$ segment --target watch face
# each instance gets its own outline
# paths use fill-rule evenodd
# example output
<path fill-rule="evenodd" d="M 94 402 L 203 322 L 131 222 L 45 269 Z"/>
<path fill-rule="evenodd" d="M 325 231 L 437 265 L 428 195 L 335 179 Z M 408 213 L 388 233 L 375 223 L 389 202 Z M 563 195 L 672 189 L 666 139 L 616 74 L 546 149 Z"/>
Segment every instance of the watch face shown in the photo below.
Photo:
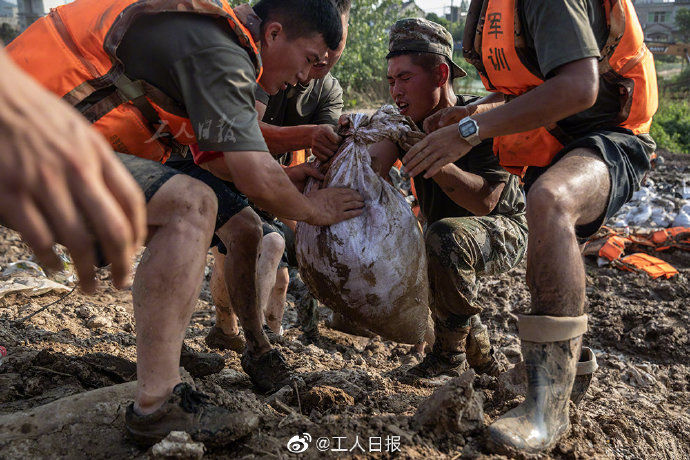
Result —
<path fill-rule="evenodd" d="M 469 121 L 464 123 L 460 126 L 460 130 L 461 136 L 465 138 L 472 135 L 476 133 L 476 125 L 471 121 Z"/>

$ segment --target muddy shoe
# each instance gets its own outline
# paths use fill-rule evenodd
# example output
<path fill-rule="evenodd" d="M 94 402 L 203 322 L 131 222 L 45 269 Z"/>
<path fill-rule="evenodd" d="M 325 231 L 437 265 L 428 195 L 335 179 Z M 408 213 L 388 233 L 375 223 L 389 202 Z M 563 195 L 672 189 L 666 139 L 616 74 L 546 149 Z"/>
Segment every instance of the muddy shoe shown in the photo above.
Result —
<path fill-rule="evenodd" d="M 157 443 L 172 431 L 184 431 L 190 434 L 195 441 L 202 442 L 209 446 L 223 446 L 246 436 L 250 434 L 258 428 L 259 420 L 255 414 L 248 412 L 231 412 L 226 409 L 208 403 L 208 396 L 196 391 L 188 383 L 179 383 L 174 389 L 169 399 L 163 406 L 153 413 L 148 415 L 139 415 L 135 412 L 133 402 L 127 409 L 125 419 L 125 425 L 127 433 L 136 443 L 148 446 Z"/>
<path fill-rule="evenodd" d="M 180 359 L 180 365 L 193 377 L 202 377 L 220 372 L 225 366 L 225 361 L 222 356 L 221 356 L 216 353 L 206 353 L 196 352 L 185 344 L 183 344 Z"/>
<path fill-rule="evenodd" d="M 493 348 L 490 343 L 488 331 L 485 325 L 481 323 L 479 315 L 474 315 L 470 320 L 470 328 L 466 343 L 466 353 L 469 366 L 478 374 L 486 374 L 495 377 L 505 370 L 495 357 L 495 353 Z"/>
<path fill-rule="evenodd" d="M 264 324 L 263 327 L 263 331 L 266 336 L 271 344 L 280 343 L 283 339 L 283 335 L 284 331 L 282 325 L 278 333 L 274 332 L 268 325 Z"/>
<path fill-rule="evenodd" d="M 211 348 L 223 350 L 231 350 L 240 353 L 244 350 L 246 344 L 244 338 L 239 333 L 236 335 L 231 335 L 225 334 L 218 326 L 213 326 L 209 332 L 205 339 L 205 343 Z"/>
<path fill-rule="evenodd" d="M 292 376 L 291 371 L 285 359 L 278 349 L 272 349 L 256 358 L 247 351 L 242 355 L 241 362 L 242 368 L 249 376 L 252 382 L 261 393 L 271 393 L 276 391 L 286 385 L 290 384 Z"/>
<path fill-rule="evenodd" d="M 465 353 L 436 352 L 432 351 L 426 355 L 420 363 L 409 369 L 407 373 L 411 376 L 427 379 L 443 376 L 457 377 L 467 370 L 468 366 Z"/>

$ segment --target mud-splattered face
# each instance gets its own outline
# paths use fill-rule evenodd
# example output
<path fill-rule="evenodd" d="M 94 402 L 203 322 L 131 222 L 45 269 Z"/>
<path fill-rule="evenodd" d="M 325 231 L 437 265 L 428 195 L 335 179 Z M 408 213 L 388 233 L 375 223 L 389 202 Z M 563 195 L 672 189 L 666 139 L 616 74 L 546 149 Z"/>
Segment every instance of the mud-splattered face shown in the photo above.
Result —
<path fill-rule="evenodd" d="M 413 63 L 410 55 L 402 55 L 389 58 L 387 76 L 390 94 L 402 115 L 410 116 L 415 123 L 419 123 L 432 113 L 439 104 L 441 99 L 441 87 L 437 84 L 437 80 L 432 72 Z"/>

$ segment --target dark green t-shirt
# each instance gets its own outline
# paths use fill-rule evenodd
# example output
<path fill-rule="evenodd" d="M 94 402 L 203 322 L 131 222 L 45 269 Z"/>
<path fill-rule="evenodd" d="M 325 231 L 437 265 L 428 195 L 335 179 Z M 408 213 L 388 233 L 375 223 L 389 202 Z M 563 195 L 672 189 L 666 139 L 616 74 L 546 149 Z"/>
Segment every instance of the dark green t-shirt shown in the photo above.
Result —
<path fill-rule="evenodd" d="M 142 79 L 156 87 L 175 100 L 188 113 L 201 150 L 236 151 L 269 151 L 259 128 L 255 106 L 256 72 L 248 53 L 242 48 L 225 20 L 197 14 L 183 13 L 163 13 L 142 17 L 135 21 L 125 35 L 117 52 L 124 65 L 125 73 L 132 79 Z"/>
<path fill-rule="evenodd" d="M 297 126 L 309 124 L 329 124 L 336 125 L 343 109 L 343 91 L 337 79 L 328 73 L 324 78 L 310 81 L 307 85 L 300 85 L 279 91 L 276 95 L 270 96 L 261 88 L 257 86 L 256 99 L 267 106 L 262 121 L 275 126 Z"/>
<path fill-rule="evenodd" d="M 531 58 L 541 71 L 543 76 L 550 77 L 555 69 L 567 63 L 586 58 L 600 56 L 600 50 L 606 42 L 608 35 L 605 13 L 601 0 L 560 0 L 556 1 L 534 0 L 519 0 L 521 18 L 526 44 L 531 53 Z M 567 133 L 574 137 L 578 137 L 595 129 L 617 126 L 616 120 L 621 108 L 618 88 L 616 84 L 600 78 L 599 94 L 595 103 L 591 108 L 562 120 L 558 124 Z"/>
<path fill-rule="evenodd" d="M 520 187 L 518 177 L 511 174 L 501 167 L 497 157 L 493 152 L 492 141 L 489 139 L 476 146 L 466 155 L 454 163 L 458 167 L 464 171 L 475 174 L 484 178 L 491 184 L 505 183 L 505 187 L 497 204 L 489 215 L 502 215 L 514 217 L 525 222 L 525 205 L 524 196 Z M 452 200 L 433 179 L 424 179 L 421 174 L 413 179 L 420 204 L 420 209 L 429 224 L 444 218 L 473 216 L 475 215 Z M 457 105 L 462 107 L 480 98 L 476 96 L 458 96 Z"/>

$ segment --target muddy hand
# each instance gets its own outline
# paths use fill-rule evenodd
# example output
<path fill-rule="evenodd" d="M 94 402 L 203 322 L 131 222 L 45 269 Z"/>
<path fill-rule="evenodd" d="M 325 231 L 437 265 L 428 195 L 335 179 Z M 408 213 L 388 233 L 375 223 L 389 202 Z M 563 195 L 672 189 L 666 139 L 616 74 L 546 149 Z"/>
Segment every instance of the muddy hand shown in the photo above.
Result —
<path fill-rule="evenodd" d="M 325 226 L 359 216 L 363 212 L 364 202 L 362 196 L 357 192 L 351 189 L 345 188 L 328 188 L 312 191 L 307 195 L 314 207 L 314 213 L 306 222 L 312 225 Z"/>
<path fill-rule="evenodd" d="M 326 161 L 332 157 L 339 147 L 342 141 L 342 137 L 338 135 L 332 125 L 324 124 L 322 125 L 317 125 L 313 128 L 311 138 L 311 144 L 312 152 L 319 161 Z"/>
<path fill-rule="evenodd" d="M 324 178 L 324 175 L 317 167 L 310 163 L 304 163 L 299 165 L 287 168 L 285 168 L 285 172 L 293 183 L 298 189 L 300 192 L 304 192 L 307 181 L 310 177 L 314 178 L 321 182 Z"/>
<path fill-rule="evenodd" d="M 442 109 L 425 119 L 423 123 L 423 128 L 426 133 L 430 133 L 452 124 L 456 124 L 465 117 L 469 115 L 469 113 L 466 107 L 451 107 L 449 108 Z"/>
<path fill-rule="evenodd" d="M 443 166 L 454 162 L 465 155 L 471 150 L 472 146 L 465 141 L 460 135 L 456 126 L 452 125 L 434 132 L 416 144 L 402 159 L 406 171 L 410 177 L 414 177 L 421 173 L 426 171 L 423 177 L 428 178 L 432 177 L 440 171 Z"/>

